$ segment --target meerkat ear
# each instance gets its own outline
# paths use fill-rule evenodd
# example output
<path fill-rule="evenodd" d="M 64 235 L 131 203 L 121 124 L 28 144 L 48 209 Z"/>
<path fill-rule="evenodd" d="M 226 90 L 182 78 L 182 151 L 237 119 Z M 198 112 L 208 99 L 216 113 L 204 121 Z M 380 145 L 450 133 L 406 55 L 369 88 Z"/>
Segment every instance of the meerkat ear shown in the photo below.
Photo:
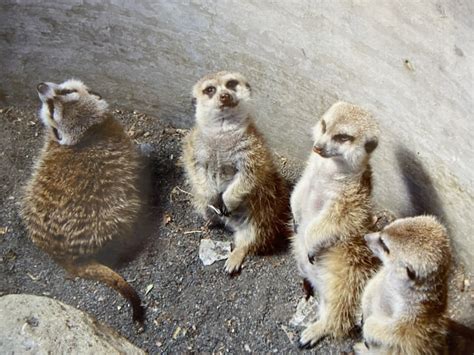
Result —
<path fill-rule="evenodd" d="M 376 138 L 371 138 L 366 142 L 364 147 L 365 147 L 366 152 L 370 154 L 371 153 L 377 148 L 378 144 L 378 139 Z"/>

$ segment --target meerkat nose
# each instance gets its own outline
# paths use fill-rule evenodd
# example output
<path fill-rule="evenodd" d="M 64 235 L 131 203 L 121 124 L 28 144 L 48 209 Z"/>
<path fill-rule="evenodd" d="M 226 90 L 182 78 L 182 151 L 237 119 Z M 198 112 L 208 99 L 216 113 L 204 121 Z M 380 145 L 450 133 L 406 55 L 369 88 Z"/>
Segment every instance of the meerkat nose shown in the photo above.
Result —
<path fill-rule="evenodd" d="M 41 83 L 37 85 L 37 89 L 38 93 L 43 94 L 41 95 L 45 95 L 47 92 L 49 88 L 48 85 L 44 83 Z"/>
<path fill-rule="evenodd" d="M 223 104 L 227 104 L 232 102 L 232 98 L 230 94 L 226 93 L 224 93 L 220 95 L 220 100 Z"/>
<path fill-rule="evenodd" d="M 314 145 L 313 147 L 313 151 L 318 154 L 321 154 L 323 150 L 323 148 L 317 145 Z"/>

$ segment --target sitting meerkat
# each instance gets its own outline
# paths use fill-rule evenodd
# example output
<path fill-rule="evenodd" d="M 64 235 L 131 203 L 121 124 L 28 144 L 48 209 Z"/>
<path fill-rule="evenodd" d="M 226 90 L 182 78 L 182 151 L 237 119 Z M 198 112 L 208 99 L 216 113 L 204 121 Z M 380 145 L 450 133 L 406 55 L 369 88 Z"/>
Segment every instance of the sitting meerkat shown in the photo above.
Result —
<path fill-rule="evenodd" d="M 257 129 L 250 114 L 249 105 L 251 90 L 247 81 L 241 74 L 228 72 L 219 72 L 204 77 L 193 87 L 193 100 L 196 106 L 196 125 L 185 138 L 183 146 L 183 158 L 184 168 L 192 189 L 194 204 L 199 213 L 212 222 L 222 222 L 234 231 L 234 248 L 225 265 L 225 270 L 231 274 L 239 271 L 247 254 L 264 254 L 270 252 L 287 239 L 289 234 L 289 194 L 286 184 L 272 161 L 272 157 L 261 134 Z"/>
<path fill-rule="evenodd" d="M 120 124 L 108 113 L 108 103 L 97 94 L 91 91 L 79 80 L 68 80 L 61 84 L 41 83 L 36 87 L 42 103 L 39 116 L 45 127 L 45 142 L 24 192 L 21 214 L 28 233 L 34 244 L 47 253 L 72 275 L 103 282 L 115 289 L 130 302 L 133 309 L 133 319 L 139 324 L 143 322 L 144 312 L 139 295 L 121 276 L 98 260 L 101 253 L 111 257 L 112 250 L 123 245 L 132 245 L 133 228 L 143 208 L 139 185 L 142 166 L 138 152 Z"/>
<path fill-rule="evenodd" d="M 448 330 L 448 320 L 446 316 L 448 286 L 447 282 L 450 265 L 451 253 L 446 229 L 432 216 L 420 216 L 396 220 L 387 226 L 380 232 L 367 234 L 365 238 L 370 249 L 383 262 L 383 266 L 368 283 L 364 291 L 362 301 L 364 343 L 356 344 L 356 349 L 359 354 L 396 354 L 417 355 L 443 354 L 447 351 L 446 338 Z"/>
<path fill-rule="evenodd" d="M 299 340 L 299 347 L 304 348 L 312 347 L 325 336 L 340 338 L 348 335 L 355 325 L 361 297 L 364 286 L 377 267 L 377 262 L 364 242 L 363 236 L 370 231 L 373 224 L 371 197 L 372 186 L 369 159 L 378 143 L 378 127 L 374 118 L 366 111 L 357 106 L 343 102 L 337 102 L 326 112 L 313 129 L 314 143 L 313 150 L 301 179 L 297 183 L 291 197 L 291 204 L 296 232 L 292 240 L 292 249 L 300 273 L 304 279 L 304 286 L 307 293 L 311 293 L 315 289 L 319 295 L 319 319 L 304 330 Z"/>

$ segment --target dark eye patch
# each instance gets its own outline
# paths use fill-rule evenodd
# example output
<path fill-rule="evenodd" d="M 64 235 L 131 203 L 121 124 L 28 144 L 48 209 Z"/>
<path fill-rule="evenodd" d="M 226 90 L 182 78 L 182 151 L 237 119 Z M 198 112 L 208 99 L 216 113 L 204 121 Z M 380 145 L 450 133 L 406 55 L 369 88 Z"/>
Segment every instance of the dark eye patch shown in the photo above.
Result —
<path fill-rule="evenodd" d="M 67 95 L 78 91 L 74 89 L 62 89 L 60 90 L 56 90 L 56 95 L 61 95 L 59 96 Z"/>
<path fill-rule="evenodd" d="M 354 141 L 355 137 L 347 134 L 336 134 L 338 135 L 334 135 L 332 138 L 334 141 L 342 143 L 345 142 L 350 141 L 350 142 Z"/>
<path fill-rule="evenodd" d="M 382 248 L 384 251 L 385 252 L 388 254 L 390 254 L 390 250 L 389 249 L 381 237 L 379 239 L 380 245 L 381 243 Z"/>
<path fill-rule="evenodd" d="M 322 131 L 323 135 L 326 131 L 326 122 L 323 120 L 321 120 Z"/>
<path fill-rule="evenodd" d="M 52 99 L 48 99 L 47 102 L 49 113 L 52 119 L 54 112 L 54 101 Z"/>
<path fill-rule="evenodd" d="M 236 90 L 236 86 L 240 83 L 236 80 L 229 80 L 226 84 L 226 88 L 230 89 L 235 91 Z"/>
<path fill-rule="evenodd" d="M 209 98 L 213 98 L 212 97 L 215 93 L 216 92 L 216 88 L 213 86 L 210 86 L 206 87 L 203 91 L 203 93 L 209 96 Z"/>

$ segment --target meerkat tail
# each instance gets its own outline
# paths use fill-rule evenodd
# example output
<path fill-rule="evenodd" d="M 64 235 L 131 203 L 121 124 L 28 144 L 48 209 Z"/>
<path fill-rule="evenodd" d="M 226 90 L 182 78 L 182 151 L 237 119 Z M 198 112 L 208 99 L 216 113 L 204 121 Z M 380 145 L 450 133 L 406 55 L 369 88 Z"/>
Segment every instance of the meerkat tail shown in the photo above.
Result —
<path fill-rule="evenodd" d="M 145 311 L 141 303 L 141 299 L 133 287 L 122 277 L 117 273 L 108 267 L 95 261 L 92 261 L 85 264 L 79 265 L 75 265 L 72 270 L 69 268 L 74 274 L 85 279 L 96 280 L 106 284 L 120 293 L 124 298 L 128 300 L 132 307 L 133 315 L 133 321 L 142 324 L 144 320 Z"/>

